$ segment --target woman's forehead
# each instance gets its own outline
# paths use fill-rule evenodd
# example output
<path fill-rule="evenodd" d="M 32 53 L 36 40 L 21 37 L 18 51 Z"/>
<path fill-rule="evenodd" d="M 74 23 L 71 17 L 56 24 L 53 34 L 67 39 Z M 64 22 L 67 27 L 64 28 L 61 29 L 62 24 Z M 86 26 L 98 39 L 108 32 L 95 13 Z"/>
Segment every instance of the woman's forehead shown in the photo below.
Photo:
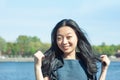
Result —
<path fill-rule="evenodd" d="M 60 27 L 57 31 L 57 35 L 58 34 L 62 33 L 60 34 L 65 33 L 69 34 L 74 32 L 74 31 L 71 27 L 67 26 L 62 26 L 64 27 Z"/>
<path fill-rule="evenodd" d="M 67 26 L 62 26 L 64 27 L 59 28 L 57 32 L 57 35 L 65 35 L 74 34 L 75 33 L 73 29 L 71 27 Z"/>

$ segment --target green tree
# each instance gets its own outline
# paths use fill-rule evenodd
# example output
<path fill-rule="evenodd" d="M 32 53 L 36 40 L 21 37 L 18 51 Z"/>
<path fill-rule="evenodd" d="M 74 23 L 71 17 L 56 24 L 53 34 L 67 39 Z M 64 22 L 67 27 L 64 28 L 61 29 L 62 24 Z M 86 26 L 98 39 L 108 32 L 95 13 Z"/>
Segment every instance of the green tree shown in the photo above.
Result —
<path fill-rule="evenodd" d="M 115 52 L 119 49 L 120 49 L 120 46 L 118 49 L 118 46 L 116 45 L 106 45 L 105 43 L 101 43 L 103 44 L 97 46 L 93 45 L 93 50 L 94 48 L 95 53 L 99 55 L 104 54 L 109 55 L 107 56 L 115 55 Z"/>
<path fill-rule="evenodd" d="M 6 52 L 8 56 L 17 56 L 18 54 L 18 49 L 19 49 L 17 44 L 16 43 L 8 42 L 7 43 L 7 52 Z"/>
<path fill-rule="evenodd" d="M 16 41 L 17 45 L 18 43 L 19 51 L 18 49 L 19 53 L 18 51 L 19 55 L 23 55 L 22 56 L 26 53 L 27 53 L 28 48 L 29 46 L 28 47 L 29 43 L 29 38 L 28 37 L 24 35 L 20 35 L 20 37 L 19 35 Z"/>
<path fill-rule="evenodd" d="M 0 38 L 0 55 L 4 54 L 6 50 L 6 42 L 1 36 Z"/>
<path fill-rule="evenodd" d="M 23 35 L 21 35 L 17 38 L 16 43 L 17 43 L 19 47 L 19 51 L 20 55 L 25 56 L 32 56 L 38 49 L 43 50 L 43 47 L 44 43 L 42 43 L 40 39 L 35 36 L 34 37 L 30 37 Z"/>
<path fill-rule="evenodd" d="M 34 37 L 29 37 L 29 41 L 30 39 L 29 44 L 29 50 L 28 50 L 30 55 L 33 55 L 41 46 L 42 48 L 42 43 L 39 38 L 38 39 L 35 35 Z"/>

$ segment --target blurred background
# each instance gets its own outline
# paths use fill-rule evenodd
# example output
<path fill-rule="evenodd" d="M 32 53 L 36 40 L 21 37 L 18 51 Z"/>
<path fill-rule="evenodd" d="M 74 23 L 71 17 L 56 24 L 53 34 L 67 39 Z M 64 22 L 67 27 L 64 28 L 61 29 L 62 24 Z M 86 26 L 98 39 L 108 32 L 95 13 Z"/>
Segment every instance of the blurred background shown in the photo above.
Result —
<path fill-rule="evenodd" d="M 109 58 L 114 62 L 111 65 L 110 71 L 114 70 L 113 65 L 116 66 L 117 70 L 110 75 L 108 72 L 107 79 L 108 80 L 115 80 L 113 79 L 119 80 L 120 78 L 118 78 L 117 74 L 119 73 L 120 75 L 120 69 L 117 67 L 120 66 L 119 60 L 120 62 L 120 0 L 54 0 L 50 1 L 46 0 L 0 0 L 0 63 L 0 80 L 34 80 L 33 59 L 33 55 L 38 49 L 44 52 L 50 47 L 51 40 L 50 35 L 51 37 L 51 32 L 54 27 L 60 20 L 65 19 L 72 19 L 76 21 L 79 25 L 85 32 L 97 55 L 106 54 L 110 57 Z M 19 77 L 12 77 L 16 72 Z M 24 71 L 26 71 L 20 73 L 17 69 Z M 22 70 L 23 68 L 20 67 L 27 67 L 26 68 L 26 70 Z M 24 64 L 26 66 L 20 66 L 20 64 Z M 27 75 L 32 75 L 32 77 L 31 78 Z M 8 66 L 9 64 L 9 68 L 4 66 Z M 20 74 L 24 72 L 24 75 Z M 17 62 L 22 62 L 20 63 L 15 63 Z M 33 70 L 31 71 L 29 73 L 29 70 Z M 27 68 L 30 67 L 29 69 Z M 13 75 L 10 74 L 12 73 Z"/>
<path fill-rule="evenodd" d="M 0 0 L 0 36 L 6 40 L 6 41 L 10 41 L 15 42 L 19 35 L 34 36 L 36 36 L 41 39 L 42 42 L 50 42 L 50 35 L 51 31 L 56 24 L 62 19 L 66 18 L 69 19 L 69 18 L 75 20 L 79 25 L 79 26 L 85 30 L 93 44 L 98 45 L 104 42 L 107 44 L 119 44 L 120 36 L 120 26 L 120 1 L 118 0 L 84 0 L 70 0 L 72 1 L 66 0 L 54 0 L 50 1 L 46 0 Z"/>
<path fill-rule="evenodd" d="M 120 1 L 118 0 L 84 0 L 70 0 L 72 1 L 66 0 L 56 0 L 50 1 L 44 0 L 0 0 L 0 54 L 3 58 L 8 56 L 9 57 L 23 57 L 27 56 L 28 57 L 32 57 L 35 52 L 39 49 L 43 52 L 44 52 L 50 47 L 51 39 L 51 32 L 54 27 L 60 20 L 65 19 L 71 19 L 75 20 L 78 24 L 84 31 L 90 42 L 92 44 L 96 54 L 106 54 L 109 56 L 120 56 L 118 53 L 120 52 L 120 24 Z"/>

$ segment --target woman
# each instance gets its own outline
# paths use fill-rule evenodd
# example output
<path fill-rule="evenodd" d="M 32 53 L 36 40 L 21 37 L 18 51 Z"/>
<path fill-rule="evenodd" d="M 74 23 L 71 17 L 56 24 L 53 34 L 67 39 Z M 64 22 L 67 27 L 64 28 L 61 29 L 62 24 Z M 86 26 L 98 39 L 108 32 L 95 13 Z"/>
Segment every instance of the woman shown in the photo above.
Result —
<path fill-rule="evenodd" d="M 102 64 L 101 74 L 99 78 L 99 80 L 105 80 L 106 75 L 108 67 L 110 63 L 110 61 L 106 55 L 101 55 L 100 59 L 97 58 L 93 53 L 92 48 L 89 42 L 83 32 L 79 27 L 77 23 L 74 21 L 70 19 L 64 19 L 60 21 L 54 28 L 51 35 L 51 45 L 50 49 L 45 52 L 44 54 L 40 51 L 39 51 L 34 54 L 35 64 L 35 68 L 36 80 L 97 80 L 96 76 L 97 70 L 96 60 L 100 60 Z"/>

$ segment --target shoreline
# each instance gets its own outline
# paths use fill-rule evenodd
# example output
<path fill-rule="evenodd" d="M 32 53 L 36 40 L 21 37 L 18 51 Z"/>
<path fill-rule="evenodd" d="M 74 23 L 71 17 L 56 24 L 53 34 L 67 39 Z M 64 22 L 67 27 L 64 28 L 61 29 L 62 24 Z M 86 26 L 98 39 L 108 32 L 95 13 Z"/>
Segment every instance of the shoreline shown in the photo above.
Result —
<path fill-rule="evenodd" d="M 0 57 L 0 62 L 34 62 L 34 58 L 32 57 L 17 57 L 13 58 L 3 58 L 1 59 Z"/>
<path fill-rule="evenodd" d="M 120 62 L 120 58 L 110 58 L 109 57 L 110 61 L 119 62 Z"/>
<path fill-rule="evenodd" d="M 0 62 L 34 62 L 34 57 L 15 57 L 13 58 L 0 58 Z M 120 62 L 120 58 L 109 58 L 110 60 L 116 62 Z"/>

